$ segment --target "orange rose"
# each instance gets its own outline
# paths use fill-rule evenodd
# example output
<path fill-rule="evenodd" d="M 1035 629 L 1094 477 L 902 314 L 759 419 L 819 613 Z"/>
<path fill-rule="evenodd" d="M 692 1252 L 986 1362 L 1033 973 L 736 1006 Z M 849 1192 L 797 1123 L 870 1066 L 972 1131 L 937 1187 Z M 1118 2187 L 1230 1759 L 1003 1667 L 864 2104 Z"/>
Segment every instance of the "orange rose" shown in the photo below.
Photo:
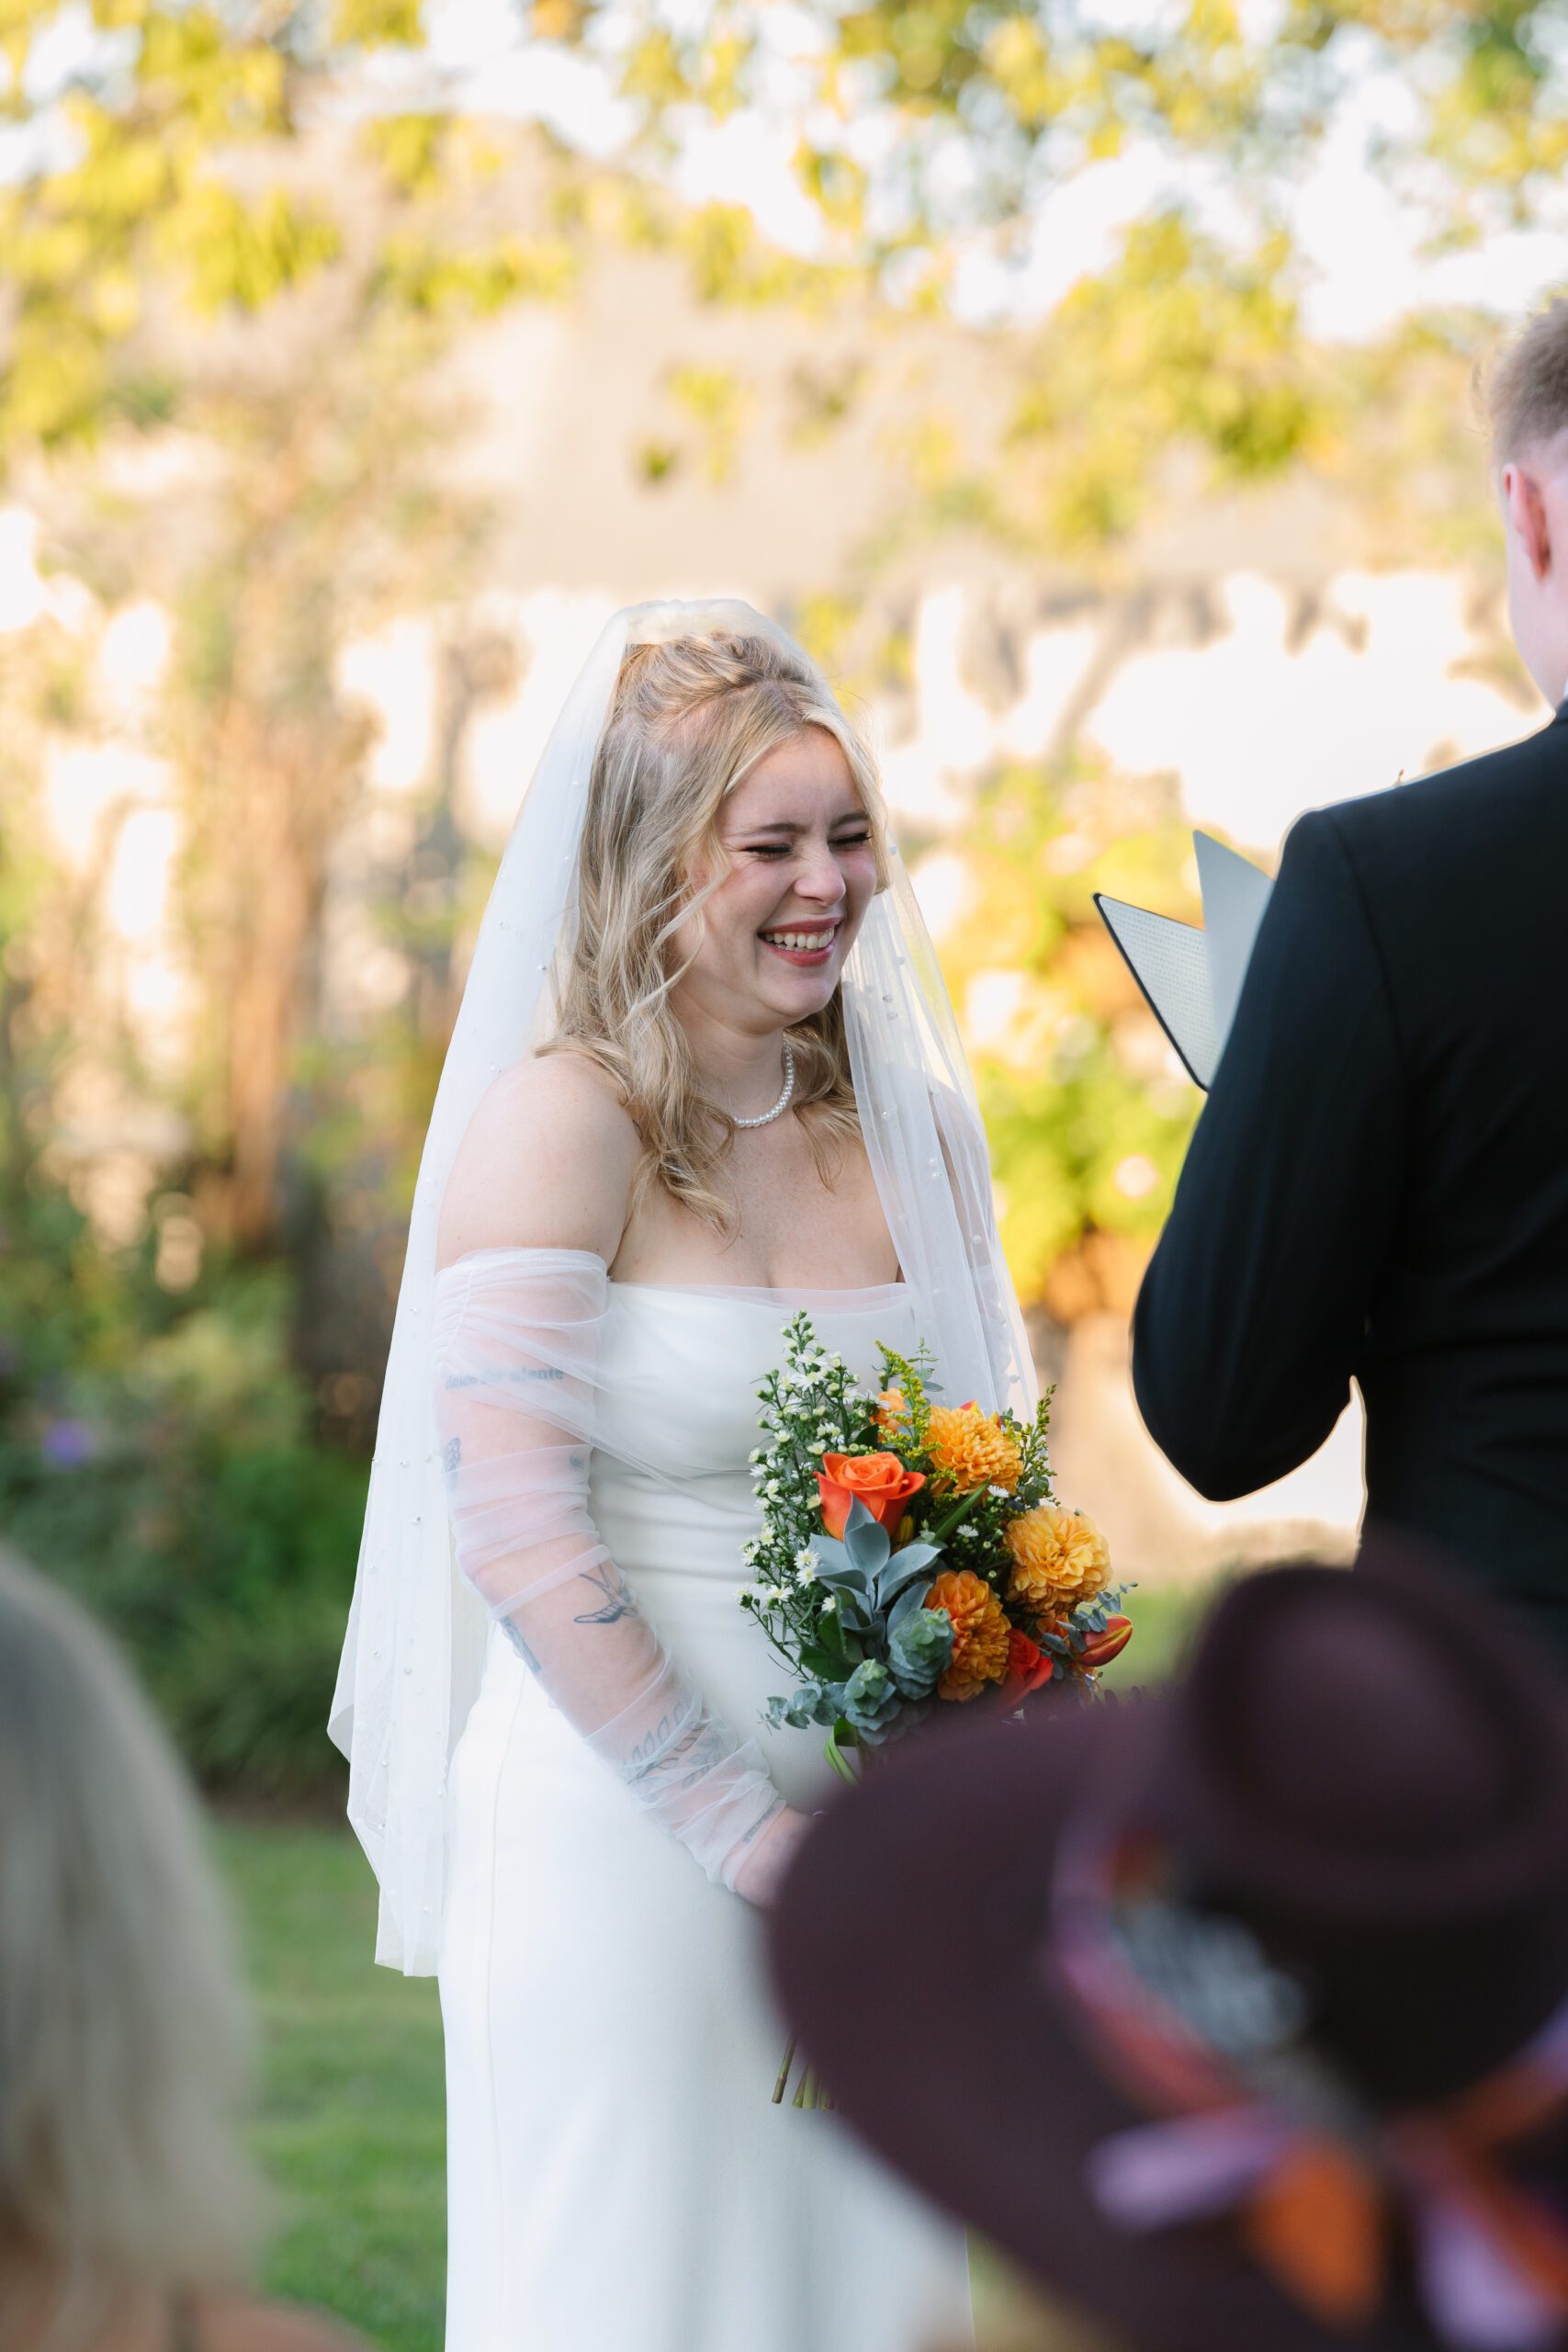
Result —
<path fill-rule="evenodd" d="M 824 1528 L 830 1536 L 841 1538 L 852 1502 L 858 1498 L 892 1537 L 909 1498 L 925 1484 L 924 1475 L 909 1472 L 894 1453 L 883 1452 L 861 1455 L 825 1453 L 818 1482 Z"/>

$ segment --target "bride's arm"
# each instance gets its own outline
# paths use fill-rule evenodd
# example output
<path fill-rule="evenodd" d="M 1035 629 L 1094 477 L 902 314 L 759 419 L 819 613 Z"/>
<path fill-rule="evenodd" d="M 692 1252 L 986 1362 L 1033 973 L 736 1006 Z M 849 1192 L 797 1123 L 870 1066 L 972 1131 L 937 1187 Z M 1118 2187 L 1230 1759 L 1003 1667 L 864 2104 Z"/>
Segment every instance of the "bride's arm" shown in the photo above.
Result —
<path fill-rule="evenodd" d="M 606 1267 L 618 1248 L 639 1146 L 630 1120 L 596 1072 L 562 1056 L 525 1066 L 491 1091 L 465 1140 L 443 1207 L 434 1340 L 434 1399 L 459 1566 L 556 1705 L 653 1816 L 689 1849 L 708 1875 L 755 1902 L 766 1901 L 805 1824 L 772 1786 L 758 1747 L 710 1714 L 694 1683 L 663 1646 L 588 1515 L 588 1464 L 598 1426 L 599 1356 L 606 1302 Z"/>

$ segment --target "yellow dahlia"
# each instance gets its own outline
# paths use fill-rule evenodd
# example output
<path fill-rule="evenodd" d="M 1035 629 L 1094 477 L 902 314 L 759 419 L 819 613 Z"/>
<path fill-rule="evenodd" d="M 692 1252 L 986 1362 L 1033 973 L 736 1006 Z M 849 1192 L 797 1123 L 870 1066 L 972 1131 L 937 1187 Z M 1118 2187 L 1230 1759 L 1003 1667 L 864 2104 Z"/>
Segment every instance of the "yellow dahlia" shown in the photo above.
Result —
<path fill-rule="evenodd" d="M 1008 1669 L 1010 1627 L 998 1598 L 984 1580 L 969 1570 L 943 1570 L 933 1578 L 923 1605 L 928 1610 L 947 1609 L 954 1628 L 952 1659 L 936 1685 L 940 1698 L 962 1702 L 976 1697 L 985 1686 L 1000 1680 Z"/>
<path fill-rule="evenodd" d="M 1110 1573 L 1110 1555 L 1105 1538 L 1094 1521 L 1085 1515 L 1053 1505 L 1041 1505 L 1010 1521 L 1004 1538 L 1014 1563 L 1008 1597 L 1039 1611 L 1067 1611 L 1096 1597 L 1106 1586 Z"/>
<path fill-rule="evenodd" d="M 975 1403 L 955 1408 L 935 1407 L 931 1409 L 926 1445 L 936 1478 L 943 1487 L 961 1494 L 994 1484 L 1010 1492 L 1016 1487 L 1022 1465 L 1019 1442 Z"/>

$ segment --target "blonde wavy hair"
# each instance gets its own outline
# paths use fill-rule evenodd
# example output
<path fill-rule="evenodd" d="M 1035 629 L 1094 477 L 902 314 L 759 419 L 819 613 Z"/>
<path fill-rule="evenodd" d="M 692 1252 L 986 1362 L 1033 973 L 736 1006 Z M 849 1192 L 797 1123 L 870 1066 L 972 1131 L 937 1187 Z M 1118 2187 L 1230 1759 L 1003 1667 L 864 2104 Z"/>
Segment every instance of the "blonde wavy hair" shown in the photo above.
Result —
<path fill-rule="evenodd" d="M 702 1093 L 687 1039 L 669 999 L 691 959 L 676 964 L 671 950 L 676 930 L 694 912 L 700 951 L 702 905 L 730 867 L 717 831 L 725 799 L 766 755 L 814 727 L 831 734 L 843 752 L 873 832 L 879 888 L 886 883 L 886 823 L 876 764 L 818 670 L 803 655 L 766 635 L 716 634 L 632 647 L 624 657 L 592 774 L 578 867 L 578 918 L 557 984 L 557 1030 L 544 1051 L 570 1049 L 587 1056 L 615 1080 L 644 1141 L 633 1200 L 656 1184 L 706 1224 L 728 1234 L 734 1219 L 714 1180 L 737 1131 L 732 1118 Z M 786 1032 L 797 1069 L 795 1101 L 824 1182 L 829 1181 L 843 1147 L 860 1134 L 839 989 L 826 1007 Z M 693 876 L 699 861 L 711 876 L 699 889 Z"/>
<path fill-rule="evenodd" d="M 8 2246 L 45 2277 L 49 2308 L 43 2341 L 62 2346 L 90 2339 L 127 2291 L 239 2284 L 247 2273 L 261 2218 L 259 2198 L 237 2142 L 237 2113 L 250 2074 L 250 2032 L 218 1887 L 205 1851 L 197 1801 L 162 1732 L 111 1646 L 76 1606 L 0 1548 L 0 2341 L 17 2341 Z"/>

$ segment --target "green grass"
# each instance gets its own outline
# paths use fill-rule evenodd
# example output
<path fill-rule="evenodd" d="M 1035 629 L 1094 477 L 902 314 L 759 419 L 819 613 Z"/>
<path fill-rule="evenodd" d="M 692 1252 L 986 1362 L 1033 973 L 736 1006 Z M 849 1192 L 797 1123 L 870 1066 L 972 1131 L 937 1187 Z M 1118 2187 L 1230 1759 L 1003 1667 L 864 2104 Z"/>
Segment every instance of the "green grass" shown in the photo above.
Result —
<path fill-rule="evenodd" d="M 1227 1579 L 1222 1575 L 1190 1583 L 1135 1586 L 1128 1590 L 1123 1607 L 1134 1622 L 1134 1634 L 1121 1657 L 1103 1671 L 1105 1688 L 1126 1692 L 1165 1680 L 1182 1659 L 1203 1618 Z"/>
<path fill-rule="evenodd" d="M 436 1986 L 373 1966 L 375 1904 L 371 1870 L 349 1832 L 327 1826 L 226 1822 L 220 1832 L 220 1851 L 237 1904 L 264 2030 L 264 2100 L 254 2144 L 274 2186 L 277 2222 L 265 2274 L 270 2291 L 322 2307 L 358 2327 L 389 2352 L 439 2352 L 443 2335 L 446 2220 L 442 2052 Z"/>
<path fill-rule="evenodd" d="M 446 2221 L 441 2033 L 435 1985 L 374 1967 L 375 1894 L 369 1867 L 346 1827 L 226 1820 L 219 1847 L 236 1901 L 265 2036 L 264 2102 L 254 2143 L 275 2188 L 278 2222 L 265 2275 L 272 2292 L 324 2308 L 356 2326 L 388 2352 L 440 2352 L 443 2333 Z M 1189 1638 L 1214 1589 L 1158 1587 L 1131 1594 L 1138 1634 L 1107 1678 L 1124 1690 L 1163 1679 Z M 998 2332 L 1010 2305 L 1005 2276 L 977 2249 L 977 2300 L 984 2325 Z"/>

